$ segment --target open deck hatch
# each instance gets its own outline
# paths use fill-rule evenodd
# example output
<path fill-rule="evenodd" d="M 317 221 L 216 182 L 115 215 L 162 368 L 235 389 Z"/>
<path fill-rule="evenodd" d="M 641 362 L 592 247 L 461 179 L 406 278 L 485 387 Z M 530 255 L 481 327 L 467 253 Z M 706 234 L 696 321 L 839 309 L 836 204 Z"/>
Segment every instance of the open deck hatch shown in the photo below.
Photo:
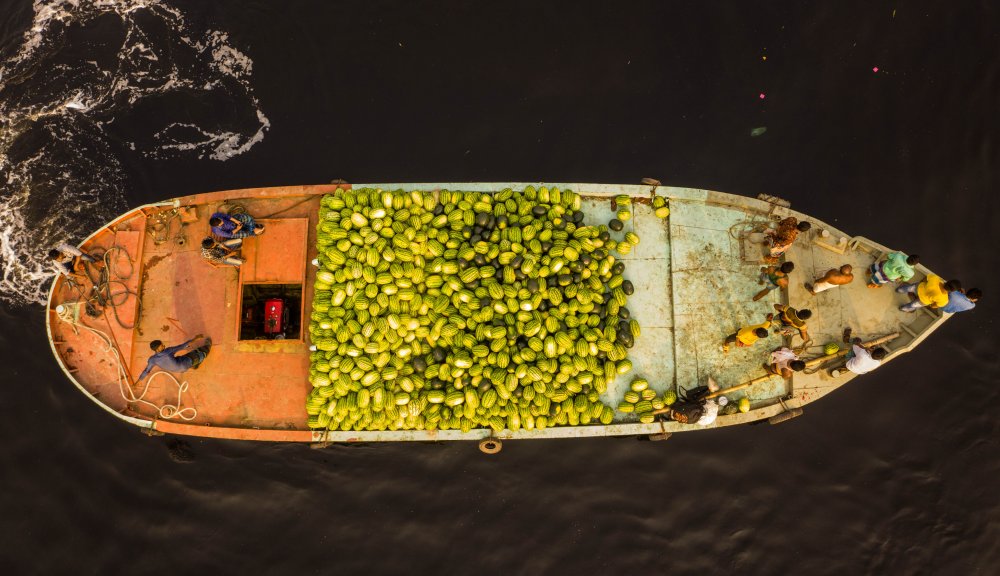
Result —
<path fill-rule="evenodd" d="M 302 341 L 303 297 L 309 224 L 307 218 L 258 219 L 267 228 L 263 235 L 248 239 L 243 243 L 242 254 L 245 260 L 240 271 L 240 317 L 239 340 L 287 340 Z"/>
<path fill-rule="evenodd" d="M 243 285 L 240 312 L 240 323 L 239 340 L 301 340 L 302 298 L 302 284 L 248 283 Z"/>

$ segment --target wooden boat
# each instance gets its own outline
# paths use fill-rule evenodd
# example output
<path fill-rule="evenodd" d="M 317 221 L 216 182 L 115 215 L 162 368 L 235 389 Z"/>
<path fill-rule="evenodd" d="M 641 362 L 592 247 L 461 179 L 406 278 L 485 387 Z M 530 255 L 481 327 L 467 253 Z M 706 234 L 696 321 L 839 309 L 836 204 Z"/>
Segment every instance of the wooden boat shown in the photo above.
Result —
<path fill-rule="evenodd" d="M 550 427 L 543 430 L 420 430 L 366 431 L 310 430 L 304 406 L 309 391 L 310 344 L 307 327 L 312 303 L 317 215 L 322 196 L 351 185 L 335 184 L 237 190 L 193 195 L 134 208 L 92 234 L 79 246 L 87 253 L 105 254 L 103 264 L 91 267 L 89 280 L 56 279 L 50 291 L 46 321 L 53 353 L 72 384 L 113 416 L 149 432 L 247 440 L 321 443 L 423 440 L 486 440 L 486 449 L 498 449 L 500 440 L 630 435 L 667 438 L 671 433 L 705 428 L 671 421 L 644 424 L 617 410 L 611 424 Z M 774 423 L 802 414 L 802 408 L 853 379 L 851 372 L 829 370 L 843 362 L 844 351 L 826 357 L 822 344 L 839 341 L 845 325 L 866 340 L 882 342 L 890 361 L 914 348 L 949 316 L 929 309 L 903 314 L 897 307 L 906 300 L 890 287 L 870 289 L 865 286 L 868 266 L 890 249 L 860 236 L 850 236 L 828 224 L 791 210 L 786 202 L 767 196 L 755 199 L 717 192 L 655 185 L 548 184 L 581 194 L 587 224 L 605 223 L 612 217 L 611 200 L 622 193 L 633 198 L 634 217 L 627 223 L 643 240 L 624 260 L 635 291 L 628 304 L 642 323 L 642 334 L 629 353 L 636 375 L 644 375 L 658 392 L 687 390 L 713 376 L 726 390 L 729 400 L 750 399 L 749 412 L 720 415 L 710 428 L 767 420 Z M 813 310 L 809 342 L 792 341 L 810 367 L 788 379 L 767 375 L 762 366 L 770 350 L 783 343 L 780 337 L 723 354 L 720 342 L 741 326 L 760 322 L 778 301 Z M 785 257 L 797 263 L 786 295 L 776 291 L 754 303 L 762 251 L 751 236 L 788 215 L 813 222 L 813 229 L 798 238 Z M 265 224 L 267 233 L 244 243 L 242 268 L 216 267 L 201 257 L 199 241 L 207 235 L 209 215 L 218 209 L 243 208 Z M 199 332 L 211 336 L 214 348 L 200 369 L 134 382 L 148 360 L 150 340 L 179 344 Z M 495 192 L 539 183 L 376 183 L 354 187 L 432 191 L 444 189 Z M 283 337 L 262 339 L 259 314 L 262 300 L 278 295 L 289 309 Z M 854 283 L 813 296 L 802 285 L 844 263 L 854 266 Z M 617 406 L 628 389 L 628 378 L 619 378 L 601 397 L 609 406 Z M 668 199 L 671 212 L 667 220 L 656 218 L 648 201 L 654 194 Z M 930 272 L 919 265 L 916 280 Z"/>

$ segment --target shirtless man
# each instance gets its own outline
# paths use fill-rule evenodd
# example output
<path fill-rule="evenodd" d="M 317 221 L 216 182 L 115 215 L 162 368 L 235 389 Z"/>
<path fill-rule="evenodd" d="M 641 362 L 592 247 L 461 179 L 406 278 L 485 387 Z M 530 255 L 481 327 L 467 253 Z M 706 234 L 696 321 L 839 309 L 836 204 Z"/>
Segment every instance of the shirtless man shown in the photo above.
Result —
<path fill-rule="evenodd" d="M 815 295 L 826 290 L 851 283 L 854 278 L 851 266 L 846 264 L 837 269 L 831 269 L 826 272 L 824 276 L 816 280 L 811 284 L 807 282 L 804 286 L 810 294 Z"/>

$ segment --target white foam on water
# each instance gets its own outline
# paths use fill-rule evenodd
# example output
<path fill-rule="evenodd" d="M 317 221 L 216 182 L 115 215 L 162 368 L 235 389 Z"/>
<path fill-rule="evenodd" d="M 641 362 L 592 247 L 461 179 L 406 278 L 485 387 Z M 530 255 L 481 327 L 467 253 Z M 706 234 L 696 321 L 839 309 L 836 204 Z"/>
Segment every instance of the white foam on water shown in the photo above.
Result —
<path fill-rule="evenodd" d="M 42 302 L 52 273 L 45 256 L 50 246 L 62 241 L 76 242 L 124 210 L 126 178 L 120 155 L 136 153 L 149 158 L 168 158 L 189 155 L 221 162 L 244 153 L 262 140 L 270 125 L 250 85 L 253 61 L 233 44 L 226 32 L 200 29 L 188 23 L 180 9 L 156 0 L 35 0 L 33 17 L 15 54 L 0 64 L 0 300 L 10 304 Z M 235 112 L 228 118 L 179 116 L 193 99 L 222 100 Z M 102 26 L 96 48 L 80 40 L 98 20 Z M 108 34 L 108 18 L 118 18 L 118 29 Z M 146 110 L 138 121 L 129 121 L 139 110 Z M 181 104 L 169 107 L 170 98 L 177 98 Z"/>

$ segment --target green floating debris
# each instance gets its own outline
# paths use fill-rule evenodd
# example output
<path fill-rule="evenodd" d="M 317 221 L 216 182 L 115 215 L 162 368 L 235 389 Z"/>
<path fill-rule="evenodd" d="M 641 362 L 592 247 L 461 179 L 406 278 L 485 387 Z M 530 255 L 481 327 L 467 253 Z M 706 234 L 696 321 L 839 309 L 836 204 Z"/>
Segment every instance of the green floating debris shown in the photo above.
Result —
<path fill-rule="evenodd" d="M 763 127 L 759 127 L 753 128 L 750 132 L 750 136 L 752 137 L 756 137 L 762 135 L 767 132 L 767 127 L 765 126 L 761 126 Z"/>

